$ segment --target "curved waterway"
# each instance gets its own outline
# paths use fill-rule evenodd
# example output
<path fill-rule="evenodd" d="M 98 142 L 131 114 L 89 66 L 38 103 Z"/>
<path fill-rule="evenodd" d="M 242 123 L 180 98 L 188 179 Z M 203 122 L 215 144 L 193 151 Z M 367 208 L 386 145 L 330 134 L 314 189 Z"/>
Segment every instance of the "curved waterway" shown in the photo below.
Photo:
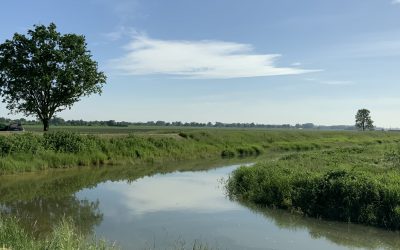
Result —
<path fill-rule="evenodd" d="M 261 208 L 229 200 L 226 196 L 222 180 L 227 178 L 231 172 L 239 166 L 228 162 L 219 162 L 200 168 L 196 165 L 173 167 L 154 167 L 83 169 L 48 172 L 40 174 L 31 174 L 20 176 L 8 176 L 0 178 L 0 209 L 2 213 L 18 216 L 28 229 L 39 235 L 44 235 L 64 216 L 71 217 L 83 233 L 94 233 L 98 236 L 116 242 L 123 249 L 191 249 L 194 243 L 206 245 L 211 249 L 356 249 L 400 249 L 400 236 L 398 232 L 387 231 L 371 227 L 313 219 L 279 210 Z"/>

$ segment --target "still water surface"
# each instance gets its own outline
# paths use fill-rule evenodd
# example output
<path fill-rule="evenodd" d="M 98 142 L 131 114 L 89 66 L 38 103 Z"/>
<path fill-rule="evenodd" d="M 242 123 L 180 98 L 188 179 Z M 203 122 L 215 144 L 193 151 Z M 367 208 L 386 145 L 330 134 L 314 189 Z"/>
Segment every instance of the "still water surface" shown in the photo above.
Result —
<path fill-rule="evenodd" d="M 111 174 L 106 171 L 95 174 L 91 172 L 80 172 L 76 175 L 67 173 L 52 175 L 51 181 L 39 180 L 30 181 L 28 176 L 23 180 L 19 194 L 10 195 L 14 181 L 13 178 L 4 179 L 0 185 L 0 194 L 4 194 L 0 207 L 1 211 L 24 218 L 28 227 L 37 219 L 40 226 L 34 230 L 44 234 L 52 224 L 64 215 L 71 216 L 84 232 L 94 232 L 98 236 L 117 242 L 124 249 L 172 249 L 192 246 L 194 241 L 204 243 L 214 249 L 353 249 L 357 248 L 376 249 L 400 249 L 400 233 L 344 223 L 330 222 L 308 218 L 278 210 L 259 208 L 229 200 L 226 196 L 221 179 L 226 179 L 238 164 L 201 171 L 191 171 L 156 174 L 148 176 L 147 174 L 123 178 L 124 171 L 117 171 Z M 33 193 L 23 196 L 20 192 L 27 192 L 24 185 Z M 60 192 L 55 192 L 56 187 Z"/>

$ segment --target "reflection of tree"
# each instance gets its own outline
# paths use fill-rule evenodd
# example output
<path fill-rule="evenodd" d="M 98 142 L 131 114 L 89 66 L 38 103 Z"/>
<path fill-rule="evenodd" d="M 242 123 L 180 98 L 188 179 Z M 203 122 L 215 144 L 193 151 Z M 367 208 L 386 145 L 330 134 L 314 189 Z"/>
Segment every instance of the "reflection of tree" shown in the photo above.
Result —
<path fill-rule="evenodd" d="M 92 232 L 95 226 L 100 224 L 103 218 L 103 216 L 99 210 L 99 202 L 91 202 L 87 200 L 78 200 L 74 195 L 57 198 L 37 198 L 27 201 L 12 201 L 4 203 L 0 207 L 0 212 L 4 215 L 10 215 L 19 218 L 21 223 L 28 231 L 32 232 L 36 235 L 41 235 L 43 236 L 50 232 L 60 221 L 64 216 L 72 219 L 80 232 L 86 235 Z"/>
<path fill-rule="evenodd" d="M 175 163 L 158 165 L 139 165 L 123 167 L 112 166 L 108 167 L 90 168 L 80 168 L 65 170 L 42 172 L 38 174 L 33 173 L 16 176 L 6 176 L 0 177 L 0 213 L 15 216 L 20 218 L 21 222 L 29 231 L 33 231 L 38 235 L 44 235 L 51 230 L 52 227 L 56 225 L 63 216 L 72 218 L 75 223 L 82 233 L 89 233 L 93 230 L 95 226 L 100 224 L 102 220 L 102 215 L 99 209 L 99 202 L 91 202 L 87 200 L 78 200 L 75 193 L 85 188 L 93 188 L 99 183 L 107 181 L 125 181 L 132 182 L 142 177 L 160 173 L 168 173 L 176 171 L 185 171 L 210 169 L 219 166 L 237 163 L 238 159 L 230 161 L 220 160 L 207 162 L 203 161 L 196 161 L 179 164 Z M 252 160 L 252 158 L 242 159 L 244 163 Z"/>
<path fill-rule="evenodd" d="M 269 220 L 273 221 L 278 227 L 293 230 L 308 230 L 311 237 L 316 239 L 320 238 L 324 238 L 338 245 L 355 248 L 380 249 L 400 249 L 400 232 L 387 231 L 382 229 L 371 227 L 340 222 L 328 221 L 305 217 L 298 214 L 293 214 L 283 210 L 264 208 L 244 202 L 240 203 L 256 213 L 264 215 Z"/>

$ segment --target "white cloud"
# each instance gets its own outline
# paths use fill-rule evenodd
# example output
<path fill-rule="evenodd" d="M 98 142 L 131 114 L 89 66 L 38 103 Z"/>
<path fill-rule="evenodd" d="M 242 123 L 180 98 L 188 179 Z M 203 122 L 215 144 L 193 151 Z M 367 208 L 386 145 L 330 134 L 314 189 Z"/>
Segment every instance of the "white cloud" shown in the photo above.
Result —
<path fill-rule="evenodd" d="M 125 48 L 127 52 L 123 57 L 111 61 L 112 68 L 124 74 L 133 75 L 162 74 L 201 79 L 221 79 L 249 77 L 301 74 L 318 71 L 316 70 L 307 70 L 294 67 L 279 67 L 275 65 L 275 61 L 281 55 L 277 54 L 254 54 L 252 45 L 230 42 L 205 40 L 199 41 L 180 41 L 152 39 L 146 36 L 141 35 L 135 37 Z"/>
<path fill-rule="evenodd" d="M 355 82 L 346 80 L 322 80 L 314 78 L 305 78 L 304 80 L 312 82 L 314 82 L 325 85 L 351 85 L 355 84 Z"/>
<path fill-rule="evenodd" d="M 392 4 L 400 4 L 400 0 L 392 0 Z"/>

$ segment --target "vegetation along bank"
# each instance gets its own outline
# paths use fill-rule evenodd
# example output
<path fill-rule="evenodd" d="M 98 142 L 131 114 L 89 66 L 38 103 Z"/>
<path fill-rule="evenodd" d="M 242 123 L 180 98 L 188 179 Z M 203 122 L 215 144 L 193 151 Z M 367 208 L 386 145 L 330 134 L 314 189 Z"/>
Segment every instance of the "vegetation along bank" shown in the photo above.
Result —
<path fill-rule="evenodd" d="M 227 183 L 228 194 L 232 198 L 264 206 L 275 207 L 302 213 L 306 216 L 364 224 L 396 230 L 400 230 L 400 148 L 398 144 L 381 141 L 376 144 L 356 144 L 343 147 L 331 148 L 315 151 L 293 153 L 281 156 L 278 160 L 260 162 L 252 167 L 241 167 L 234 172 Z"/>
<path fill-rule="evenodd" d="M 0 136 L 0 174 L 14 173 L 55 168 L 63 168 L 79 166 L 93 166 L 123 164 L 155 163 L 199 159 L 209 159 L 223 157 L 237 157 L 252 156 L 275 152 L 306 151 L 342 147 L 352 145 L 389 144 L 400 140 L 400 134 L 395 133 L 375 132 L 362 133 L 354 132 L 327 132 L 309 131 L 309 132 L 281 130 L 276 131 L 260 130 L 201 129 L 171 130 L 155 130 L 126 135 L 88 135 L 65 131 L 48 132 L 43 134 L 31 133 L 5 134 Z"/>

